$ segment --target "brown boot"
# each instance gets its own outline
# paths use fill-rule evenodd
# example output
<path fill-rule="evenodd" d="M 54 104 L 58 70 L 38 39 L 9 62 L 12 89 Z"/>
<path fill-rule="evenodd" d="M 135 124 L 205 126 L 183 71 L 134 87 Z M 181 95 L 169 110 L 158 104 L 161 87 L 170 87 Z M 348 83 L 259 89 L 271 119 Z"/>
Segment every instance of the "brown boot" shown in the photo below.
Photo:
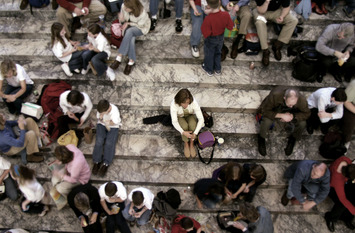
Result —
<path fill-rule="evenodd" d="M 282 46 L 283 48 L 283 43 L 278 40 L 276 40 L 272 47 L 273 53 L 274 51 L 274 56 L 276 60 L 280 61 L 282 57 L 281 52 Z"/>
<path fill-rule="evenodd" d="M 221 53 L 221 62 L 225 60 L 227 55 L 229 51 L 227 47 L 223 44 L 222 50 Z"/>
<path fill-rule="evenodd" d="M 243 37 L 242 33 L 241 35 L 240 33 L 235 40 L 232 45 L 231 58 L 234 59 L 238 56 L 238 50 L 239 44 Z"/>
<path fill-rule="evenodd" d="M 116 60 L 111 64 L 110 68 L 114 70 L 116 70 L 119 66 L 119 65 L 122 63 Z"/>
<path fill-rule="evenodd" d="M 29 2 L 27 1 L 29 0 L 22 0 L 19 7 L 22 11 L 23 10 L 27 8 Z"/>
<path fill-rule="evenodd" d="M 264 49 L 263 52 L 262 63 L 264 66 L 268 66 L 269 65 L 269 61 L 270 51 L 268 49 Z"/>
<path fill-rule="evenodd" d="M 129 75 L 131 73 L 132 69 L 135 64 L 135 62 L 133 65 L 129 65 L 127 62 L 126 68 L 125 66 L 124 73 L 125 75 Z"/>
<path fill-rule="evenodd" d="M 38 153 L 32 153 L 34 154 L 27 155 L 27 161 L 30 162 L 42 162 L 44 159 L 43 155 L 41 153 L 37 152 Z"/>

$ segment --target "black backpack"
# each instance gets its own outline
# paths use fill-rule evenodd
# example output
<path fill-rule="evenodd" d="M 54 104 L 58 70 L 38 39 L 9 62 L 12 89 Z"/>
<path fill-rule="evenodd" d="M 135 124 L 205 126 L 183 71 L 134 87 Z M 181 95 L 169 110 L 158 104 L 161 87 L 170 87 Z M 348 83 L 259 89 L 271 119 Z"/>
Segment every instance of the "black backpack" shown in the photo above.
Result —
<path fill-rule="evenodd" d="M 319 153 L 320 153 L 322 157 L 329 159 L 336 159 L 343 155 L 347 152 L 347 149 L 342 141 L 342 135 L 341 133 L 337 131 L 333 132 L 334 131 L 329 131 L 324 137 L 323 141 L 319 148 Z"/>
<path fill-rule="evenodd" d="M 27 0 L 29 1 L 30 9 L 31 14 L 33 15 L 33 11 L 32 9 L 33 7 L 38 8 L 42 8 L 47 6 L 48 4 L 49 6 L 50 0 Z"/>
<path fill-rule="evenodd" d="M 315 82 L 318 75 L 317 65 L 318 57 L 318 53 L 314 47 L 306 45 L 299 47 L 296 58 L 294 58 L 292 62 L 293 68 L 292 75 L 295 79 L 306 82 Z"/>

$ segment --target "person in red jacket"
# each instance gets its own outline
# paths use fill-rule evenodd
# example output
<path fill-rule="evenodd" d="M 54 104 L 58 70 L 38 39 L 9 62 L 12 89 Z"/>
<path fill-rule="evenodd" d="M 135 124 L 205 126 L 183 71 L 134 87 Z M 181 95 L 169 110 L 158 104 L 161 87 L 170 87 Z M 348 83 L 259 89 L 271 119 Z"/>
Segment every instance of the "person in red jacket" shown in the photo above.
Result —
<path fill-rule="evenodd" d="M 99 15 L 105 15 L 107 10 L 105 6 L 98 0 L 57 0 L 59 7 L 56 14 L 59 23 L 63 24 L 68 35 L 70 38 L 72 32 L 74 33 L 76 29 L 80 28 L 83 23 L 86 22 L 89 24 L 99 21 Z M 73 20 L 76 22 L 72 29 Z"/>
<path fill-rule="evenodd" d="M 330 169 L 331 175 L 330 184 L 331 188 L 330 190 L 329 197 L 334 201 L 334 205 L 331 211 L 326 213 L 325 216 L 326 223 L 329 231 L 334 232 L 334 224 L 338 219 L 342 219 L 346 225 L 350 229 L 354 231 L 355 227 L 352 223 L 353 216 L 355 215 L 355 206 L 347 199 L 344 187 L 347 182 L 355 182 L 355 166 L 349 158 L 345 156 L 341 156 L 330 165 Z"/>
<path fill-rule="evenodd" d="M 183 215 L 179 215 L 174 219 L 171 231 L 171 233 L 188 233 L 186 232 L 193 233 L 205 233 L 202 230 L 200 223 L 195 220 L 192 218 Z"/>

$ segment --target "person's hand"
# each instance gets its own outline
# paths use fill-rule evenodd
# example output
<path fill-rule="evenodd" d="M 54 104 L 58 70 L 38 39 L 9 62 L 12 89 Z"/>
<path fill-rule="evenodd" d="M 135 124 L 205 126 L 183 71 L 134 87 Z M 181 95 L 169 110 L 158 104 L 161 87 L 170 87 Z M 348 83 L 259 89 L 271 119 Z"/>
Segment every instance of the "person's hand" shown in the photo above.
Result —
<path fill-rule="evenodd" d="M 86 227 L 87 226 L 86 222 L 85 217 L 81 217 L 81 227 Z"/>
<path fill-rule="evenodd" d="M 198 209 L 203 209 L 203 206 L 201 202 L 197 202 L 197 205 Z"/>
<path fill-rule="evenodd" d="M 95 50 L 95 46 L 94 48 L 93 44 L 90 43 L 88 49 L 91 50 Z"/>
<path fill-rule="evenodd" d="M 196 139 L 196 134 L 192 133 L 191 135 L 191 139 L 194 140 Z"/>
<path fill-rule="evenodd" d="M 79 46 L 80 44 L 80 42 L 78 41 L 71 41 L 72 45 L 75 46 Z"/>
<path fill-rule="evenodd" d="M 133 216 L 135 213 L 134 209 L 132 208 L 130 209 L 129 210 L 129 214 Z"/>
<path fill-rule="evenodd" d="M 80 127 L 84 124 L 84 120 L 82 119 L 80 119 L 80 123 L 79 123 L 78 127 Z M 79 119 L 78 120 L 79 122 Z"/>
<path fill-rule="evenodd" d="M 90 225 L 95 223 L 97 220 L 98 213 L 97 215 L 97 213 L 93 213 L 89 221 L 89 223 Z"/>
<path fill-rule="evenodd" d="M 130 23 L 126 22 L 121 26 L 123 27 L 121 27 L 123 31 L 126 30 L 129 25 L 129 24 Z"/>
<path fill-rule="evenodd" d="M 69 111 L 67 113 L 68 116 L 76 121 L 80 121 L 79 120 L 75 115 L 75 114 Z"/>
<path fill-rule="evenodd" d="M 26 201 L 22 202 L 21 206 L 23 211 L 27 211 L 28 209 L 27 204 L 24 202 Z"/>
<path fill-rule="evenodd" d="M 83 14 L 83 13 L 80 8 L 76 7 L 73 12 L 78 16 L 84 15 Z"/>
<path fill-rule="evenodd" d="M 187 137 L 187 138 L 191 138 L 191 135 L 192 131 L 185 131 L 181 134 L 183 135 Z"/>
<path fill-rule="evenodd" d="M 350 53 L 351 52 L 347 51 L 343 53 L 344 57 L 342 57 L 346 60 L 350 57 Z"/>
<path fill-rule="evenodd" d="M 241 9 L 240 8 L 237 4 L 235 6 L 234 4 L 233 11 L 233 12 L 237 12 Z M 229 4 L 228 3 L 228 5 L 229 5 Z"/>
<path fill-rule="evenodd" d="M 243 191 L 244 193 L 248 193 L 249 191 L 249 187 L 247 185 L 246 187 Z"/>
<path fill-rule="evenodd" d="M 283 16 L 279 16 L 276 20 L 278 24 L 279 24 L 283 23 L 284 19 L 284 17 Z"/>
<path fill-rule="evenodd" d="M 73 53 L 77 51 L 77 46 L 73 46 L 73 50 L 72 48 L 71 53 Z"/>
<path fill-rule="evenodd" d="M 238 195 L 235 193 L 236 194 L 232 194 L 231 197 L 232 199 L 236 199 Z"/>
<path fill-rule="evenodd" d="M 195 9 L 194 10 L 194 15 L 197 16 L 201 15 L 201 13 L 197 11 L 199 10 Z"/>
<path fill-rule="evenodd" d="M 322 111 L 318 112 L 319 119 L 320 118 L 331 118 L 331 114 L 324 111 Z"/>
<path fill-rule="evenodd" d="M 140 218 L 143 213 L 142 212 L 142 211 L 135 213 L 134 216 L 136 218 Z"/>
<path fill-rule="evenodd" d="M 281 121 L 284 122 L 289 122 L 293 120 L 293 115 L 290 113 L 284 113 L 283 115 L 282 113 Z"/>
<path fill-rule="evenodd" d="M 245 228 L 244 225 L 237 221 L 233 224 L 233 228 L 234 227 L 238 229 L 243 230 Z"/>
<path fill-rule="evenodd" d="M 340 59 L 344 58 L 344 54 L 338 51 L 336 51 L 334 52 L 334 56 L 335 56 L 339 59 Z"/>
<path fill-rule="evenodd" d="M 11 103 L 9 102 L 14 102 L 16 99 L 15 95 L 7 95 L 6 102 Z"/>
<path fill-rule="evenodd" d="M 25 124 L 23 120 L 19 119 L 17 122 L 18 124 L 18 128 L 19 126 L 20 130 L 24 130 L 25 128 Z"/>
<path fill-rule="evenodd" d="M 82 11 L 83 9 L 85 13 L 81 13 L 86 16 L 87 15 L 89 14 L 89 9 L 86 7 L 82 8 Z"/>
<path fill-rule="evenodd" d="M 307 211 L 311 209 L 312 207 L 316 205 L 316 204 L 314 201 L 310 201 L 306 200 L 303 204 L 303 209 Z"/>

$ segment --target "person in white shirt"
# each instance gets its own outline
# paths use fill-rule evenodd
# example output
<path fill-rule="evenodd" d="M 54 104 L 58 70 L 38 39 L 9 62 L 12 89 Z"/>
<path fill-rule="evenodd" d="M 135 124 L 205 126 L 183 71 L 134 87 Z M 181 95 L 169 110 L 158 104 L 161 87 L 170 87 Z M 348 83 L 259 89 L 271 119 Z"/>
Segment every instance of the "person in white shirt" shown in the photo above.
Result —
<path fill-rule="evenodd" d="M 194 141 L 201 128 L 204 126 L 204 120 L 200 106 L 198 104 L 188 89 L 181 89 L 175 96 L 170 106 L 170 114 L 172 119 L 172 123 L 175 129 L 182 135 L 182 139 L 184 143 L 184 154 L 186 158 L 192 157 L 196 157 L 196 151 L 194 145 Z"/>
<path fill-rule="evenodd" d="M 93 105 L 89 97 L 86 93 L 75 90 L 69 90 L 64 92 L 60 95 L 59 104 L 64 114 L 64 116 L 59 117 L 58 120 L 59 136 L 60 136 L 70 130 L 68 124 L 75 123 L 79 123 L 78 127 L 82 126 L 88 117 L 93 107 Z"/>
<path fill-rule="evenodd" d="M 27 96 L 31 94 L 33 87 L 34 82 L 33 82 L 25 71 L 23 67 L 18 64 L 15 64 L 11 59 L 6 59 L 1 63 L 0 82 L 0 95 L 3 99 L 5 104 L 7 105 L 8 109 L 11 114 L 17 114 L 21 113 L 21 109 L 23 101 Z M 6 79 L 8 84 L 4 92 L 2 91 L 2 87 L 4 79 Z"/>
<path fill-rule="evenodd" d="M 78 47 L 80 44 L 80 42 L 70 40 L 68 35 L 63 24 L 56 22 L 51 25 L 51 47 L 54 54 L 59 60 L 63 62 L 61 67 L 67 76 L 71 76 L 74 74 L 71 72 L 79 73 L 82 68 L 83 63 L 83 59 L 82 57 L 83 51 L 78 51 Z"/>
<path fill-rule="evenodd" d="M 106 61 L 107 61 L 111 54 L 109 41 L 107 36 L 103 29 L 96 23 L 89 25 L 88 29 L 88 38 L 89 44 L 83 47 L 85 50 L 83 54 L 83 69 L 81 73 L 85 76 L 91 67 L 94 75 L 102 76 L 106 71 L 106 74 L 112 82 L 115 80 L 115 76 L 114 72 L 111 68 L 106 65 Z"/>
<path fill-rule="evenodd" d="M 120 115 L 118 108 L 114 105 L 103 99 L 104 100 L 100 100 L 97 106 L 97 117 L 98 121 L 96 131 L 96 140 L 94 149 L 93 154 L 93 158 L 94 166 L 93 164 L 92 174 L 96 175 L 97 174 L 102 177 L 106 174 L 109 165 L 111 164 L 115 154 L 116 145 L 118 137 L 119 128 L 121 124 L 121 120 Z"/>
<path fill-rule="evenodd" d="M 128 196 L 129 203 L 125 208 L 122 213 L 124 218 L 129 221 L 133 222 L 137 220 L 137 224 L 141 226 L 146 224 L 149 220 L 152 210 L 152 206 L 154 198 L 154 194 L 148 189 L 142 187 L 138 187 L 140 188 L 133 189 Z"/>
<path fill-rule="evenodd" d="M 4 185 L 5 189 L 5 193 L 2 195 L 6 195 L 0 199 L 3 199 L 4 197 L 8 197 L 12 200 L 15 201 L 18 197 L 18 195 L 16 185 L 14 181 L 10 175 L 9 175 L 11 164 L 10 162 L 2 157 L 0 157 L 0 185 Z"/>
<path fill-rule="evenodd" d="M 106 222 L 106 233 L 115 233 L 115 227 L 116 225 L 121 233 L 132 233 L 127 223 L 122 214 L 125 207 L 125 203 L 124 202 L 127 198 L 127 194 L 126 189 L 121 182 L 113 181 L 112 182 L 108 182 L 100 186 L 99 190 L 100 200 L 101 205 L 107 215 Z"/>
<path fill-rule="evenodd" d="M 318 129 L 319 126 L 321 126 L 321 130 L 323 134 L 326 134 L 330 126 L 334 125 L 337 122 L 329 122 L 333 120 L 341 119 L 343 115 L 343 103 L 347 100 L 347 96 L 343 88 L 337 88 L 330 87 L 326 88 L 321 88 L 314 92 L 309 96 L 307 100 L 308 104 L 308 107 L 311 111 L 311 116 L 307 120 L 307 131 L 309 134 L 313 134 L 314 129 Z"/>

